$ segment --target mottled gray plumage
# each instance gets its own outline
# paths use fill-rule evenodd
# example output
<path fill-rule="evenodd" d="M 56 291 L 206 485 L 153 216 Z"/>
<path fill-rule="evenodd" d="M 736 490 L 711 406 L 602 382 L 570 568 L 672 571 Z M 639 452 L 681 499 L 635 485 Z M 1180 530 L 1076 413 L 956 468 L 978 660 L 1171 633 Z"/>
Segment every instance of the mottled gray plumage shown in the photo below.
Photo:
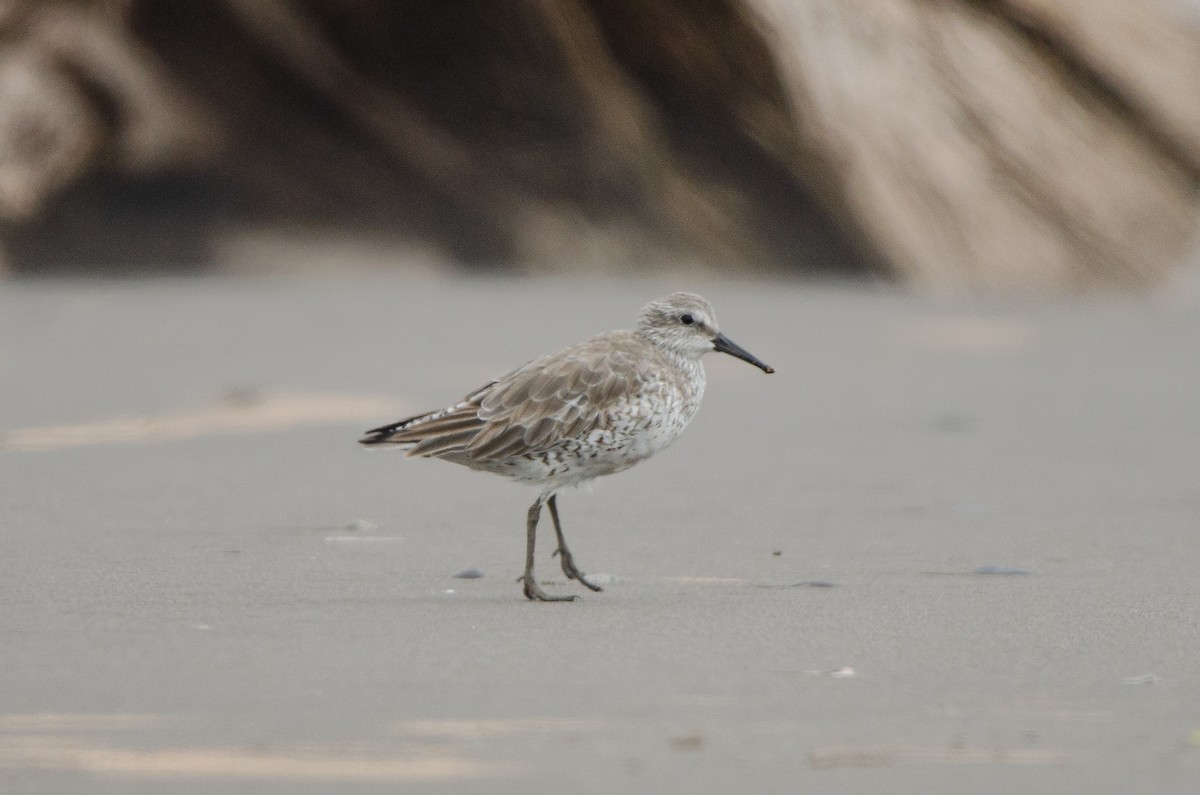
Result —
<path fill-rule="evenodd" d="M 542 504 L 548 505 L 556 531 L 564 573 L 595 591 L 601 589 L 586 580 L 574 565 L 561 533 L 555 496 L 558 489 L 629 468 L 667 446 L 684 430 L 699 408 L 707 380 L 699 357 L 712 350 L 729 353 L 771 373 L 772 369 L 721 335 L 709 302 L 694 294 L 675 293 L 643 307 L 636 330 L 605 333 L 532 361 L 481 387 L 450 407 L 408 418 L 370 431 L 360 441 L 366 445 L 399 445 L 411 456 L 436 457 L 538 486 L 542 490 L 527 519 L 527 565 L 523 580 L 526 597 L 553 602 L 575 597 L 552 597 L 541 591 L 532 576 L 534 538 Z"/>

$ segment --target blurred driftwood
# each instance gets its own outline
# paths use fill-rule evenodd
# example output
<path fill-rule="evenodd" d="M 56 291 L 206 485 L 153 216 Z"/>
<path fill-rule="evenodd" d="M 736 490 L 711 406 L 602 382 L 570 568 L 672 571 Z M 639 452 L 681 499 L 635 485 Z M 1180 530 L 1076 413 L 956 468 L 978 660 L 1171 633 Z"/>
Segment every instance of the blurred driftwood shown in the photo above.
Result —
<path fill-rule="evenodd" d="M 205 265 L 214 240 L 246 226 L 313 226 L 434 247 L 452 262 L 543 270 L 617 271 L 694 262 L 720 269 L 857 272 L 870 268 L 936 288 L 979 287 L 1036 290 L 1150 283 L 1182 255 L 1195 226 L 1200 165 L 1200 36 L 1181 11 L 1164 4 L 1118 0 L 665 0 L 541 0 L 488 4 L 394 3 L 374 0 L 0 0 L 0 235 L 9 267 L 32 272 L 59 267 Z"/>
<path fill-rule="evenodd" d="M 1059 288 L 1096 282 L 1139 283 L 1154 279 L 1186 246 L 1195 223 L 1200 151 L 1200 37 L 1151 3 L 1116 0 L 875 0 L 868 5 L 832 0 L 754 0 L 781 43 L 776 49 L 795 104 L 797 124 L 819 158 L 797 157 L 798 173 L 817 165 L 832 199 L 901 274 L 932 285 L 985 284 Z"/>

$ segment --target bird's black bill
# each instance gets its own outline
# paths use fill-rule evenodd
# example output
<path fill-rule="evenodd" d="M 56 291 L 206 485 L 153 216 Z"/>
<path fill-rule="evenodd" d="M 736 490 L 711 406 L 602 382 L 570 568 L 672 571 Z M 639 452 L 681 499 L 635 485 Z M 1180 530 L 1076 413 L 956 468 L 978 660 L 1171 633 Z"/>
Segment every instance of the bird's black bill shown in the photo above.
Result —
<path fill-rule="evenodd" d="M 763 362 L 733 342 L 722 333 L 717 335 L 713 342 L 714 350 L 731 355 L 757 367 L 769 374 L 774 373 L 774 369 Z"/>

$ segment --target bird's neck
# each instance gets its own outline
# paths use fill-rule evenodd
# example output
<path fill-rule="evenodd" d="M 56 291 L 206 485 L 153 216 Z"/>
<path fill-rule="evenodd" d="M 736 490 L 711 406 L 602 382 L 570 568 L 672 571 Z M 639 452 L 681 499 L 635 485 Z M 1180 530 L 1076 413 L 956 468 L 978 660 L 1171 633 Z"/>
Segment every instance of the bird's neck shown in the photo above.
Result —
<path fill-rule="evenodd" d="M 671 362 L 684 376 L 686 382 L 693 388 L 702 393 L 706 382 L 706 372 L 700 359 L 688 357 L 672 351 L 666 351 L 666 355 Z"/>

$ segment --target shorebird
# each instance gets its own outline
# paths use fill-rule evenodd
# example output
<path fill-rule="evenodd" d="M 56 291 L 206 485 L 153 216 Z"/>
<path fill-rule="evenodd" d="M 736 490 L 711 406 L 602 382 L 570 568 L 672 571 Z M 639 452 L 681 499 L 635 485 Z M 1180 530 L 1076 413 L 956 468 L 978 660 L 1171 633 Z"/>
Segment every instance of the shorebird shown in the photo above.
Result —
<path fill-rule="evenodd" d="M 360 442 L 365 445 L 392 445 L 407 449 L 407 456 L 436 457 L 475 469 L 503 475 L 541 489 L 527 513 L 525 571 L 519 581 L 528 600 L 571 601 L 575 595 L 547 595 L 533 578 L 536 531 L 543 506 L 547 507 L 555 530 L 562 569 L 565 575 L 593 591 L 603 590 L 577 569 L 563 535 L 556 502 L 558 490 L 625 470 L 657 453 L 677 438 L 697 413 L 707 381 L 700 357 L 712 350 L 729 354 L 772 374 L 774 370 L 720 332 L 711 305 L 699 295 L 679 292 L 651 302 L 641 310 L 636 329 L 607 332 L 532 361 L 482 386 L 451 406 L 407 418 L 366 432 Z"/>

